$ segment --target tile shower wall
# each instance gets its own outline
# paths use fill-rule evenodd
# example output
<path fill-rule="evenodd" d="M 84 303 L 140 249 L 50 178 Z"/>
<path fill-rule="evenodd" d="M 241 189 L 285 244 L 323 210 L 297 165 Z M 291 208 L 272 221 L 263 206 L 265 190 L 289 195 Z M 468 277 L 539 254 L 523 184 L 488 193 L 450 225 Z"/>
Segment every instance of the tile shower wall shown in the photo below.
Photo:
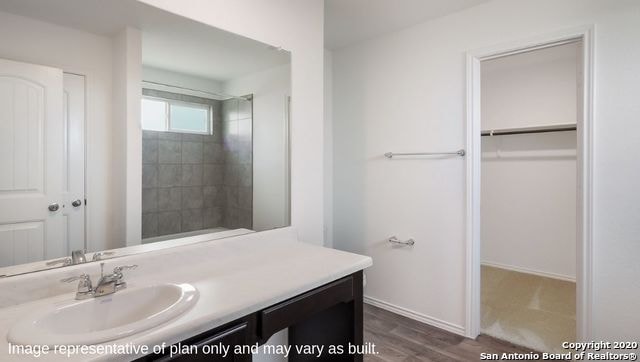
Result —
<path fill-rule="evenodd" d="M 234 100 L 221 101 L 145 89 L 142 94 L 190 102 L 211 104 L 213 113 L 213 135 L 201 135 L 167 132 L 143 131 L 142 229 L 142 239 L 146 238 L 217 227 L 234 228 L 252 228 L 252 119 L 251 102 Z"/>
<path fill-rule="evenodd" d="M 222 191 L 224 176 L 224 152 L 222 142 L 222 130 L 221 101 L 157 91 L 144 90 L 142 94 L 185 101 L 212 104 L 213 135 L 202 135 L 167 132 L 143 131 L 142 154 L 143 169 L 142 182 L 142 237 L 145 238 L 222 226 L 222 214 L 225 200 Z"/>
<path fill-rule="evenodd" d="M 223 184 L 223 192 L 225 196 L 225 201 L 223 215 L 223 226 L 227 228 L 252 228 L 253 179 L 252 158 L 252 101 L 240 99 L 230 99 L 224 101 L 222 105 L 222 124 L 223 142 L 225 154 L 225 166 Z"/>

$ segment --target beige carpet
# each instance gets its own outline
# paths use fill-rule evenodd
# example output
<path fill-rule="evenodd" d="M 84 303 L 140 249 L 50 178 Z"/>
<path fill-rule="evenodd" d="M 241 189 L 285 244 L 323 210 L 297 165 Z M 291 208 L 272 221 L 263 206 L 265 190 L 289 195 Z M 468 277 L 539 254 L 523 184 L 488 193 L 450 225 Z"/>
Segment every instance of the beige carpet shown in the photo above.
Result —
<path fill-rule="evenodd" d="M 542 352 L 567 352 L 560 346 L 563 341 L 575 341 L 576 328 L 575 324 L 576 298 L 575 283 L 486 266 L 482 266 L 481 283 L 481 310 L 482 316 L 481 325 L 482 333 Z"/>

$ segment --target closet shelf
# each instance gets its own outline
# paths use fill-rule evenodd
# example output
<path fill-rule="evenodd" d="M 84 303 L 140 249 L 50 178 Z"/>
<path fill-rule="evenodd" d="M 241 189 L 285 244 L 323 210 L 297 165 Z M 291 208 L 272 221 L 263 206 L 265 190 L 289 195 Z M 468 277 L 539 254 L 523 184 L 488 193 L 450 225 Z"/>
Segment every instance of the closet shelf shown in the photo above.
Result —
<path fill-rule="evenodd" d="M 570 124 L 563 124 L 544 126 L 529 127 L 513 128 L 509 128 L 490 130 L 481 130 L 481 136 L 492 136 L 509 135 L 524 134 L 545 133 L 554 132 L 575 131 L 577 128 L 576 123 Z"/>

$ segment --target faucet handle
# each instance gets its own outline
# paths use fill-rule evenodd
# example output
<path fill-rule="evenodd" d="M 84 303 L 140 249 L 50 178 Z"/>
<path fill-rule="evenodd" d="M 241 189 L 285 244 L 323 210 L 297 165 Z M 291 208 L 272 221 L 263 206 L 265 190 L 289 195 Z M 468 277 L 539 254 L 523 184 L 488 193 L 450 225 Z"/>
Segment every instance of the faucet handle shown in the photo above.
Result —
<path fill-rule="evenodd" d="M 103 259 L 103 257 L 108 256 L 114 255 L 116 253 L 112 251 L 101 251 L 103 252 L 98 252 L 94 253 L 92 257 L 92 261 L 98 261 Z"/>
<path fill-rule="evenodd" d="M 115 267 L 113 271 L 114 274 L 118 274 L 122 272 L 124 270 L 132 270 L 137 268 L 139 266 L 134 264 L 132 265 L 126 265 Z"/>
<path fill-rule="evenodd" d="M 79 280 L 82 282 L 85 281 L 89 281 L 90 283 L 90 277 L 88 274 L 84 273 L 83 274 L 62 279 L 60 281 L 65 283 L 69 283 L 74 281 Z"/>
<path fill-rule="evenodd" d="M 92 282 L 90 276 L 84 273 L 83 274 L 62 279 L 61 282 L 68 283 L 79 280 L 76 295 L 76 299 L 79 300 L 84 299 L 89 297 L 93 291 Z"/>
<path fill-rule="evenodd" d="M 115 277 L 116 283 L 116 290 L 118 290 L 123 289 L 127 287 L 127 283 L 124 280 L 124 276 L 122 272 L 124 270 L 132 270 L 137 268 L 139 266 L 134 264 L 135 265 L 126 265 L 115 267 L 113 271 L 113 276 Z"/>

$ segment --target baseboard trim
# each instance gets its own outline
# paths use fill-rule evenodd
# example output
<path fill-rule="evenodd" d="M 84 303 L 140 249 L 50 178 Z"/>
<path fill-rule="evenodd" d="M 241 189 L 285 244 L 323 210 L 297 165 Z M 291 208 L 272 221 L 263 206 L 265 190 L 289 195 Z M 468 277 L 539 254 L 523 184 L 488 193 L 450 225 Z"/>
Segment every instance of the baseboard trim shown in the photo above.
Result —
<path fill-rule="evenodd" d="M 433 326 L 458 335 L 465 336 L 465 329 L 464 327 L 432 317 L 416 312 L 406 308 L 400 307 L 384 301 L 364 295 L 364 302 L 371 305 L 408 318 Z"/>
<path fill-rule="evenodd" d="M 555 279 L 572 282 L 576 283 L 576 278 L 564 275 L 548 272 L 541 271 L 530 269 L 509 265 L 498 263 L 491 262 L 487 262 L 483 261 L 481 265 L 503 269 L 517 272 L 529 274 Z"/>

